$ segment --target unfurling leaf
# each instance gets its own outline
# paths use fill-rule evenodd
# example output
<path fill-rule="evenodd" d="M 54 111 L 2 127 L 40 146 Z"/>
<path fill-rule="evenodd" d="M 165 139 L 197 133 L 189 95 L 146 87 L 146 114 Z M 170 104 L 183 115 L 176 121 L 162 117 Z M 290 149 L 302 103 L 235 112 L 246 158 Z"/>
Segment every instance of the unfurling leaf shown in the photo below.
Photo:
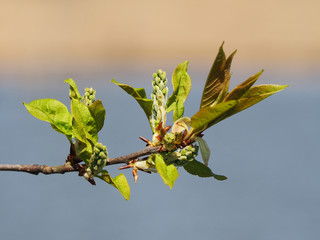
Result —
<path fill-rule="evenodd" d="M 244 110 L 263 100 L 268 97 L 282 90 L 287 87 L 289 86 L 287 85 L 259 85 L 249 89 L 241 98 L 237 100 L 238 104 L 233 108 L 226 113 L 222 118 L 216 119 L 218 120 L 213 123 L 215 124 L 220 121 L 224 120 L 224 119 Z"/>
<path fill-rule="evenodd" d="M 29 103 L 30 104 L 23 103 L 30 114 L 39 119 L 43 121 L 46 121 L 50 123 L 53 129 L 67 136 L 70 141 L 72 137 L 72 118 L 67 108 L 64 104 L 57 100 L 53 99 L 38 99 L 40 100 L 35 100 Z"/>
<path fill-rule="evenodd" d="M 179 133 L 184 131 L 184 130 L 188 131 L 190 126 L 191 126 L 191 119 L 188 117 L 183 117 L 174 122 L 173 126 L 172 127 L 172 133 Z"/>
<path fill-rule="evenodd" d="M 183 117 L 184 109 L 184 105 L 183 105 L 191 89 L 191 79 L 188 73 L 187 74 L 187 69 L 188 61 L 185 61 L 185 62 L 178 65 L 173 74 L 172 79 L 173 90 L 174 90 L 167 102 L 167 112 L 169 112 L 173 110 L 173 120 L 175 121 L 182 117 Z"/>
<path fill-rule="evenodd" d="M 125 176 L 122 173 L 117 176 L 114 178 L 112 178 L 106 170 L 103 170 L 100 175 L 99 178 L 104 181 L 115 187 L 115 188 L 119 190 L 119 191 L 122 195 L 127 201 L 130 199 L 130 187 Z"/>
<path fill-rule="evenodd" d="M 207 78 L 205 86 L 203 92 L 200 107 L 200 109 L 215 105 L 223 100 L 228 91 L 230 76 L 231 78 L 230 71 L 231 63 L 234 56 L 236 52 L 235 50 L 226 60 L 226 57 L 223 48 L 223 44 L 222 44 L 215 60 Z"/>
<path fill-rule="evenodd" d="M 92 147 L 96 144 L 98 140 L 98 136 L 97 125 L 95 120 L 92 116 L 87 106 L 86 106 L 76 99 L 72 99 L 71 102 L 71 111 L 73 119 L 72 122 L 72 130 L 74 137 L 75 137 L 82 142 L 85 143 L 90 150 L 92 150 Z"/>
<path fill-rule="evenodd" d="M 258 73 L 252 76 L 242 83 L 240 84 L 236 87 L 228 94 L 224 100 L 225 102 L 231 100 L 237 100 L 243 96 L 251 87 L 258 79 L 263 72 L 263 70 Z"/>
<path fill-rule="evenodd" d="M 64 83 L 68 83 L 70 86 L 70 90 L 69 95 L 70 99 L 74 98 L 80 100 L 81 100 L 82 97 L 78 90 L 76 83 L 75 84 L 74 80 L 70 79 L 68 79 L 64 81 L 66 82 Z"/>
<path fill-rule="evenodd" d="M 152 114 L 152 106 L 153 102 L 151 99 L 147 99 L 145 90 L 142 88 L 134 88 L 126 84 L 122 84 L 113 79 L 113 80 L 110 81 L 112 82 L 121 88 L 135 99 L 139 104 L 145 113 L 150 123 L 150 119 Z"/>
<path fill-rule="evenodd" d="M 168 185 L 171 190 L 173 186 L 175 182 L 179 175 L 178 172 L 176 168 L 173 164 L 167 165 L 164 160 L 163 158 L 164 157 L 159 154 L 155 154 L 151 156 L 155 159 L 152 160 L 155 162 L 155 166 L 159 174 L 166 185 Z"/>
<path fill-rule="evenodd" d="M 206 142 L 203 138 L 197 137 L 196 139 L 199 145 L 202 158 L 205 165 L 206 166 L 208 166 L 208 164 L 210 156 L 211 153 L 209 148 Z"/>
<path fill-rule="evenodd" d="M 224 102 L 225 103 L 220 103 L 211 107 L 201 108 L 195 115 L 191 117 L 191 126 L 193 133 L 197 133 L 203 131 L 209 127 L 210 127 L 212 122 L 226 112 L 234 107 L 237 103 L 237 101 L 233 100 L 232 101 Z"/>
<path fill-rule="evenodd" d="M 200 162 L 196 160 L 192 160 L 194 161 L 191 161 L 183 167 L 189 173 L 193 175 L 196 175 L 200 177 L 213 177 L 217 180 L 226 180 L 227 178 L 226 176 L 214 174 L 211 169 Z"/>
<path fill-rule="evenodd" d="M 102 100 L 98 100 L 89 106 L 88 107 L 90 112 L 96 123 L 97 128 L 97 132 L 99 132 L 102 128 L 103 127 L 106 114 L 106 112 L 101 101 Z"/>

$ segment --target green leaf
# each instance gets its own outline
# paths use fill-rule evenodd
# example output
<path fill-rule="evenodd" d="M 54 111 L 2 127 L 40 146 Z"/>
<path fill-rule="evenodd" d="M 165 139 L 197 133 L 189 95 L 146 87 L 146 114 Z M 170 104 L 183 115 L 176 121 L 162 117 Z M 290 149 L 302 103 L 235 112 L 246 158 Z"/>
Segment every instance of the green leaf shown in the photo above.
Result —
<path fill-rule="evenodd" d="M 104 124 L 105 116 L 106 118 L 106 113 L 105 108 L 104 108 L 102 103 L 101 100 L 97 100 L 92 104 L 88 106 L 90 112 L 96 123 L 97 128 L 97 132 L 99 132 L 102 128 Z"/>
<path fill-rule="evenodd" d="M 59 101 L 54 99 L 38 99 L 40 100 L 35 100 L 29 103 L 30 104 L 23 103 L 30 114 L 39 119 L 43 121 L 46 121 L 50 123 L 53 129 L 67 136 L 68 139 L 70 140 L 72 136 L 72 118 L 70 113 L 65 105 Z"/>
<path fill-rule="evenodd" d="M 225 103 L 220 103 L 211 107 L 201 108 L 195 115 L 191 117 L 191 126 L 193 130 L 191 130 L 195 133 L 201 131 L 203 131 L 212 125 L 209 125 L 217 118 L 232 108 L 237 104 L 237 101 L 231 100 L 233 101 L 223 102 Z"/>
<path fill-rule="evenodd" d="M 88 139 L 92 146 L 96 144 L 98 140 L 97 129 L 97 125 L 95 120 L 92 116 L 87 106 L 86 106 L 76 99 L 72 99 L 71 102 L 71 112 L 73 117 L 72 126 L 72 130 L 74 137 L 75 137 L 82 142 L 88 145 Z"/>
<path fill-rule="evenodd" d="M 183 167 L 189 173 L 193 175 L 196 175 L 200 177 L 213 177 L 217 180 L 226 180 L 227 178 L 226 176 L 214 174 L 211 169 L 200 162 L 196 160 L 192 160 L 194 161 L 191 161 Z"/>
<path fill-rule="evenodd" d="M 231 63 L 236 51 L 234 51 L 227 60 L 223 49 L 223 44 L 222 44 L 217 55 L 206 81 L 203 92 L 200 107 L 200 109 L 212 106 L 222 101 L 224 97 L 228 91 L 230 76 L 231 78 L 230 71 Z"/>
<path fill-rule="evenodd" d="M 141 98 L 143 98 L 147 99 L 147 96 L 144 88 L 134 88 L 136 92 L 140 95 Z"/>
<path fill-rule="evenodd" d="M 265 70 L 263 70 L 258 73 L 252 76 L 242 83 L 240 84 L 236 87 L 228 94 L 224 100 L 224 101 L 235 100 L 236 100 L 242 97 L 251 87 L 258 79 L 263 72 Z"/>
<path fill-rule="evenodd" d="M 146 96 L 145 90 L 142 88 L 134 88 L 126 84 L 122 84 L 113 79 L 113 80 L 110 81 L 117 85 L 134 98 L 139 104 L 145 113 L 149 121 L 150 121 L 151 116 L 152 114 L 152 110 L 153 102 L 151 99 L 147 99 Z"/>
<path fill-rule="evenodd" d="M 222 119 L 220 121 L 228 117 L 246 109 L 261 101 L 274 94 L 282 90 L 288 86 L 289 85 L 259 85 L 249 89 L 238 101 L 238 103 L 234 108 L 227 112 L 226 116 Z"/>
<path fill-rule="evenodd" d="M 70 99 L 74 98 L 80 100 L 81 100 L 82 97 L 79 92 L 76 84 L 72 79 L 68 79 L 64 81 L 66 82 L 64 83 L 68 83 L 70 85 L 70 89 L 69 94 Z"/>
<path fill-rule="evenodd" d="M 210 156 L 211 153 L 209 148 L 206 142 L 203 138 L 197 137 L 196 140 L 197 140 L 199 145 L 202 158 L 205 165 L 206 166 L 208 166 L 208 164 Z"/>
<path fill-rule="evenodd" d="M 112 178 L 106 170 L 102 170 L 100 176 L 97 177 L 104 181 L 115 187 L 115 188 L 119 190 L 119 191 L 122 195 L 127 201 L 130 199 L 130 187 L 125 176 L 122 173 L 117 176 L 114 178 Z"/>
<path fill-rule="evenodd" d="M 283 90 L 284 89 L 290 85 L 283 85 L 267 84 L 263 84 L 265 85 L 260 85 L 253 87 L 243 95 L 243 98 L 249 98 L 251 97 L 264 95 L 266 94 L 270 96 L 271 95 L 278 92 Z"/>
<path fill-rule="evenodd" d="M 178 172 L 176 168 L 173 164 L 167 165 L 164 160 L 163 158 L 164 157 L 159 154 L 154 154 L 152 157 L 154 158 L 155 166 L 159 174 L 166 185 L 168 185 L 171 190 L 173 186 L 175 182 L 179 175 Z"/>
<path fill-rule="evenodd" d="M 187 69 L 188 61 L 185 61 L 185 62 L 178 65 L 173 74 L 172 79 L 173 90 L 174 90 L 172 94 L 169 98 L 167 102 L 167 112 L 174 111 L 173 114 L 173 120 L 175 121 L 182 117 L 183 117 L 184 109 L 184 105 L 183 105 L 191 89 L 191 79 L 188 73 L 187 74 Z"/>

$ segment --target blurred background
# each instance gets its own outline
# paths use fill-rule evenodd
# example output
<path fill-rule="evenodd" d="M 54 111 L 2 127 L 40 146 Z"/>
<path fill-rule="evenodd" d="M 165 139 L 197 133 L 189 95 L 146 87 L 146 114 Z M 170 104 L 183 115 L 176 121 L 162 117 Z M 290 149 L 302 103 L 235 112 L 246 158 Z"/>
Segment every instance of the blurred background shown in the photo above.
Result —
<path fill-rule="evenodd" d="M 124 171 L 131 187 L 131 200 L 127 203 L 116 190 L 99 181 L 95 188 L 74 174 L 58 176 L 33 176 L 21 173 L 0 172 L 0 232 L 3 239 L 58 239 L 110 238 L 115 239 L 215 239 L 319 239 L 320 209 L 319 145 L 320 95 L 319 67 L 320 59 L 320 2 L 315 0 L 223 1 L 188 0 L 136 1 L 84 1 L 0 0 L 0 130 L 1 134 L 0 149 L 2 155 L 0 163 L 61 165 L 67 156 L 69 147 L 66 139 L 51 129 L 49 125 L 33 118 L 21 103 L 41 98 L 55 98 L 69 105 L 68 86 L 62 82 L 68 78 L 73 78 L 81 89 L 92 86 L 97 89 L 97 96 L 101 98 L 107 110 L 107 120 L 98 139 L 108 146 L 110 158 L 143 149 L 144 143 L 138 140 L 138 136 L 151 137 L 144 114 L 133 100 L 109 81 L 113 78 L 136 87 L 144 87 L 150 93 L 152 74 L 160 67 L 170 76 L 177 65 L 186 60 L 190 61 L 188 70 L 194 86 L 186 103 L 186 116 L 192 116 L 198 109 L 204 82 L 222 41 L 227 55 L 238 49 L 232 68 L 231 88 L 261 70 L 266 69 L 257 83 L 289 84 L 290 87 L 250 109 L 219 124 L 206 132 L 205 138 L 212 150 L 209 166 L 217 173 L 226 175 L 229 179 L 221 182 L 210 179 L 200 179 L 182 172 L 171 192 L 158 175 L 140 174 L 138 184 L 134 185 L 130 171 Z M 110 171 L 114 177 L 118 172 L 115 166 Z"/>

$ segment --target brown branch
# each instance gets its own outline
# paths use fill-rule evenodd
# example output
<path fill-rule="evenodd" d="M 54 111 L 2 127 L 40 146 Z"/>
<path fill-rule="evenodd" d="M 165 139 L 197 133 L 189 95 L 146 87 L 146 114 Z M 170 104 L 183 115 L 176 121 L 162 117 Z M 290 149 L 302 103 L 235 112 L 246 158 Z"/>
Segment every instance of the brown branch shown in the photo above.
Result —
<path fill-rule="evenodd" d="M 71 164 L 66 164 L 59 166 L 52 166 L 32 164 L 32 165 L 7 164 L 0 164 L 0 171 L 13 171 L 24 172 L 32 174 L 37 175 L 40 173 L 47 174 L 45 175 L 52 174 L 63 174 L 69 172 L 79 172 L 79 171 L 83 165 L 76 164 L 70 165 Z M 149 155 L 158 151 L 160 147 L 146 147 L 146 148 L 140 151 L 126 155 L 114 158 L 111 158 L 107 160 L 107 165 L 121 164 L 122 163 L 128 164 L 130 160 L 139 158 L 140 157 L 144 156 Z"/>
<path fill-rule="evenodd" d="M 47 174 L 63 174 L 67 172 L 74 172 L 79 170 L 76 166 L 72 166 L 68 164 L 66 164 L 59 166 L 55 166 L 39 165 L 35 164 L 31 165 L 22 165 L 14 164 L 16 165 L 6 164 L 0 164 L 0 171 L 15 171 L 24 172 L 32 174 L 37 175 L 40 173 Z"/>
<path fill-rule="evenodd" d="M 161 147 L 157 146 L 159 147 L 147 147 L 144 149 L 140 151 L 123 156 L 118 157 L 116 158 L 112 158 L 107 160 L 107 165 L 111 165 L 115 164 L 124 163 L 128 164 L 130 160 L 131 160 L 144 156 L 149 155 L 158 151 Z"/>

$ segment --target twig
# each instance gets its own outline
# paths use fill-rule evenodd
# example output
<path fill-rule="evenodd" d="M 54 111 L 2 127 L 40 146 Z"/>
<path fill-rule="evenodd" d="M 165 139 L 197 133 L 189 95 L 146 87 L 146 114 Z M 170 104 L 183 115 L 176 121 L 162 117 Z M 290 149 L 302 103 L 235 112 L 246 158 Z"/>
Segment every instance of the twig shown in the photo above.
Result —
<path fill-rule="evenodd" d="M 55 166 L 39 165 L 35 164 L 31 165 L 5 164 L 0 164 L 0 171 L 13 171 L 24 172 L 32 174 L 37 175 L 40 173 L 46 174 L 63 174 L 67 172 L 72 172 L 79 171 L 77 167 L 66 164 L 59 166 Z"/>
<path fill-rule="evenodd" d="M 144 149 L 140 151 L 123 156 L 118 157 L 116 158 L 108 159 L 107 161 L 107 165 L 111 165 L 115 164 L 124 163 L 128 164 L 130 160 L 138 158 L 144 156 L 149 155 L 158 151 L 161 147 L 157 146 L 159 147 L 147 147 Z"/>
<path fill-rule="evenodd" d="M 52 174 L 63 174 L 69 172 L 79 172 L 79 171 L 83 165 L 76 164 L 70 165 L 71 164 L 66 164 L 59 166 L 52 166 L 32 164 L 32 165 L 7 164 L 0 164 L 0 171 L 13 171 L 24 172 L 32 174 L 37 175 L 40 173 L 47 174 L 45 175 Z M 118 157 L 109 159 L 107 161 L 107 165 L 121 164 L 122 163 L 128 164 L 130 160 L 139 158 L 140 157 L 144 156 L 149 155 L 158 151 L 160 147 L 146 147 L 146 148 L 140 151 L 123 156 Z"/>

